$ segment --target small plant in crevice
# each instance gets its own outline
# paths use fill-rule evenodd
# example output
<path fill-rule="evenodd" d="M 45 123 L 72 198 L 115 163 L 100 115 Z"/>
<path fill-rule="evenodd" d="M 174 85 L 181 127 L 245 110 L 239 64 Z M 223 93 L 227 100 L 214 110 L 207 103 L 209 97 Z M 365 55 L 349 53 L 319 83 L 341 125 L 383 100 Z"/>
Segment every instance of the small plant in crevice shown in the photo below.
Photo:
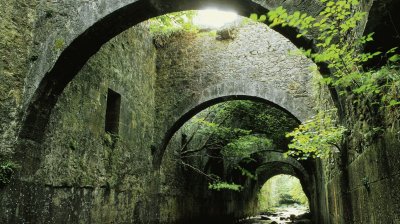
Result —
<path fill-rule="evenodd" d="M 369 178 L 367 177 L 363 177 L 361 181 L 362 181 L 363 185 L 368 192 L 370 191 L 370 186 L 371 188 Z"/>
<path fill-rule="evenodd" d="M 0 163 L 0 187 L 10 183 L 12 176 L 16 171 L 18 169 L 20 169 L 20 165 L 12 161 L 8 160 L 7 161 L 1 162 Z"/>
<path fill-rule="evenodd" d="M 58 51 L 64 48 L 65 44 L 65 41 L 61 38 L 59 38 L 55 40 L 54 44 L 54 48 L 57 52 Z"/>
<path fill-rule="evenodd" d="M 103 137 L 104 144 L 109 147 L 114 148 L 116 144 L 120 138 L 118 134 L 114 134 L 109 132 L 106 132 Z"/>

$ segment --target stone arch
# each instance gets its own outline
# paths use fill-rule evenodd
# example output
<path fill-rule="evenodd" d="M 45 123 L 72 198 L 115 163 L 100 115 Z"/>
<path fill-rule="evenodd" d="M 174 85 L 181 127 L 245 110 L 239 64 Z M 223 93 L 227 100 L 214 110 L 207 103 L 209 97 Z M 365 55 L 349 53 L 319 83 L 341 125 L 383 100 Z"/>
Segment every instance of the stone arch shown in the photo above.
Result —
<path fill-rule="evenodd" d="M 307 171 L 300 162 L 295 159 L 291 157 L 285 157 L 283 153 L 271 151 L 266 151 L 266 152 L 259 163 L 261 167 L 270 164 L 280 164 L 280 166 L 288 166 L 294 169 L 290 170 L 288 170 L 285 173 L 285 169 L 281 169 L 283 173 L 274 173 L 276 172 L 266 173 L 261 177 L 260 182 L 264 183 L 266 181 L 271 177 L 280 174 L 285 174 L 294 176 L 300 179 L 304 184 L 309 185 L 310 183 L 310 177 Z"/>
<path fill-rule="evenodd" d="M 312 176 L 305 168 L 302 163 L 291 157 L 286 157 L 283 153 L 279 152 L 271 151 L 266 151 L 263 156 L 256 171 L 257 173 L 257 178 L 256 191 L 260 190 L 264 183 L 274 176 L 282 174 L 293 176 L 299 179 L 302 186 L 304 192 L 308 199 L 311 211 L 315 213 L 315 199 L 316 195 L 313 188 L 315 188 Z"/>
<path fill-rule="evenodd" d="M 309 117 L 313 115 L 314 111 L 308 106 L 301 102 L 301 99 L 295 98 L 286 92 L 266 83 L 249 80 L 232 80 L 219 83 L 203 90 L 199 96 L 195 96 L 191 99 L 183 102 L 191 102 L 183 108 L 175 112 L 176 116 L 169 119 L 169 129 L 161 132 L 165 133 L 160 142 L 156 142 L 155 149 L 153 165 L 157 169 L 161 164 L 163 155 L 167 147 L 169 142 L 173 136 L 183 125 L 185 123 L 196 114 L 210 106 L 226 101 L 235 100 L 251 100 L 263 102 L 279 108 L 292 116 L 301 123 L 302 122 Z"/>
<path fill-rule="evenodd" d="M 255 0 L 251 1 L 233 0 L 218 0 L 214 1 L 208 0 L 193 1 L 189 0 L 175 0 L 171 1 L 155 0 L 150 1 L 144 0 L 120 0 L 116 2 L 112 2 L 105 0 L 97 0 L 75 5 L 71 11 L 64 26 L 45 38 L 37 51 L 41 52 L 31 71 L 27 81 L 35 84 L 27 86 L 24 101 L 24 122 L 20 133 L 20 137 L 41 141 L 43 137 L 43 133 L 52 109 L 66 86 L 75 76 L 92 55 L 96 53 L 102 45 L 118 34 L 130 27 L 149 18 L 175 11 L 198 9 L 208 6 L 235 9 L 239 14 L 247 16 L 251 13 L 264 13 L 268 11 L 269 5 Z M 295 28 L 274 28 L 298 46 L 306 47 L 311 46 L 311 40 L 297 38 Z M 55 52 L 52 46 L 62 34 L 62 41 L 66 47 L 59 52 Z M 318 6 L 314 10 L 318 11 Z"/>
<path fill-rule="evenodd" d="M 291 157 L 285 157 L 282 152 L 268 151 L 264 151 L 266 152 L 261 161 L 259 162 L 261 165 L 266 164 L 273 162 L 278 162 L 287 164 L 298 170 L 298 171 L 306 177 L 308 178 L 308 174 L 306 170 L 299 161 Z"/>

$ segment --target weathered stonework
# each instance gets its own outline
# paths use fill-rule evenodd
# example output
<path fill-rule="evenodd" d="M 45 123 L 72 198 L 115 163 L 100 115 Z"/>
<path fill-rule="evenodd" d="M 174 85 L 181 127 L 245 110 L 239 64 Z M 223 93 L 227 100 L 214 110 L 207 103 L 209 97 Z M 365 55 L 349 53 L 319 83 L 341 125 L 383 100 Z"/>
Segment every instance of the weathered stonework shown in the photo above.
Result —
<path fill-rule="evenodd" d="M 313 115 L 314 101 L 312 97 L 312 62 L 303 56 L 295 55 L 296 47 L 281 36 L 266 26 L 250 22 L 245 25 L 236 25 L 236 38 L 232 40 L 219 40 L 214 36 L 207 33 L 193 34 L 179 34 L 175 37 L 171 37 L 169 43 L 158 49 L 157 65 L 156 124 L 160 138 L 164 139 L 164 145 L 172 135 L 175 129 L 180 127 L 185 121 L 202 109 L 201 105 L 207 105 L 215 99 L 234 96 L 244 96 L 260 98 L 285 109 L 299 120 L 304 121 Z M 171 136 L 163 136 L 164 132 Z M 163 143 L 159 143 L 163 151 Z M 182 116 L 186 119 L 181 121 Z"/>
<path fill-rule="evenodd" d="M 151 186 L 154 179 L 151 158 L 151 143 L 153 139 L 155 67 L 156 52 L 146 26 L 142 24 L 125 32 L 109 42 L 88 63 L 67 87 L 61 96 L 52 113 L 43 142 L 36 151 L 36 160 L 29 162 L 33 164 L 23 163 L 19 182 L 8 186 L 1 198 L 2 205 L 11 209 L 1 209 L 1 223 L 104 223 L 108 222 L 129 223 L 156 218 L 149 202 L 154 190 Z M 105 132 L 105 114 L 107 103 L 107 93 L 109 88 L 121 95 L 121 102 L 119 126 L 119 133 L 114 137 Z M 18 215 L 18 211 L 25 211 L 26 215 Z M 17 204 L 13 205 L 16 201 L 15 197 L 19 198 Z M 24 195 L 18 196 L 19 192 L 24 192 Z"/>
<path fill-rule="evenodd" d="M 36 13 L 35 9 L 36 3 L 29 1 L 22 1 L 12 0 L 10 1 L 2 1 L 0 9 L 0 84 L 0 143 L 0 157 L 11 157 L 14 151 L 14 146 L 19 126 L 18 118 L 22 112 L 21 108 L 23 101 L 23 94 L 25 86 L 24 82 L 27 74 L 30 68 L 30 62 L 35 59 L 30 57 L 30 53 L 33 47 L 33 41 L 34 25 Z"/>
<path fill-rule="evenodd" d="M 345 154 L 347 161 L 343 172 L 338 168 L 340 159 L 338 156 L 330 163 L 324 163 L 324 169 L 328 196 L 330 216 L 329 217 L 332 223 L 341 223 L 350 222 L 344 214 L 345 209 L 351 211 L 351 223 L 395 223 L 400 221 L 399 202 L 400 195 L 398 187 L 399 179 L 399 168 L 400 155 L 398 150 L 400 146 L 399 130 L 400 130 L 398 111 L 385 111 L 384 116 L 380 117 L 369 116 L 366 108 L 361 107 L 362 111 L 356 111 L 352 105 L 347 105 L 347 115 L 346 120 L 347 124 L 351 126 L 351 132 L 348 137 Z M 347 179 L 345 196 L 347 196 L 347 202 L 335 195 L 343 193 L 343 178 Z M 381 116 L 377 114 L 374 116 Z"/>
<path fill-rule="evenodd" d="M 166 223 L 185 219 L 192 215 L 208 214 L 206 208 L 199 210 L 198 203 L 208 199 L 206 204 L 219 203 L 219 197 L 201 197 L 208 194 L 200 187 L 185 190 L 194 194 L 179 197 L 181 184 L 190 180 L 201 181 L 182 175 L 168 150 L 164 158 L 170 168 L 153 171 L 153 152 L 165 139 L 165 130 L 177 131 L 172 125 L 183 116 L 199 111 L 198 105 L 206 106 L 215 97 L 240 94 L 267 99 L 293 113 L 300 120 L 305 120 L 313 102 L 308 100 L 310 93 L 309 79 L 299 80 L 292 73 L 310 74 L 305 70 L 310 61 L 298 56 L 288 56 L 286 49 L 295 49 L 286 39 L 273 35 L 262 26 L 251 25 L 255 30 L 243 26 L 233 39 L 216 41 L 214 36 L 181 36 L 164 49 L 158 49 L 158 74 L 156 75 L 156 52 L 144 27 L 127 31 L 115 39 L 111 39 L 130 27 L 156 15 L 188 9 L 200 9 L 210 3 L 236 9 L 242 15 L 262 12 L 281 3 L 293 10 L 300 9 L 315 15 L 321 7 L 313 1 L 253 1 L 247 1 L 135 0 L 53 1 L 5 0 L 0 2 L 0 145 L 0 160 L 12 158 L 22 165 L 10 184 L 0 190 L 0 223 Z M 342 173 L 333 161 L 319 161 L 313 176 L 318 194 L 326 197 L 318 197 L 320 223 L 399 223 L 399 129 L 398 120 L 383 119 L 392 125 L 384 127 L 378 138 L 364 140 L 362 134 L 353 133 L 349 140 L 349 158 Z M 108 87 L 122 94 L 120 138 L 114 145 L 113 138 L 104 133 L 104 113 Z M 348 116 L 354 126 L 367 131 L 370 127 L 357 115 L 349 112 Z M 232 196 L 227 206 L 213 212 L 233 211 L 237 202 L 244 198 Z M 310 42 L 295 40 L 296 31 L 278 30 L 299 46 Z M 363 1 L 362 7 L 368 11 L 373 1 Z M 360 25 L 356 35 L 363 32 L 366 21 Z M 349 181 L 346 187 L 341 183 L 344 175 Z M 252 32 L 263 36 L 259 40 Z M 180 141 L 174 138 L 171 143 Z"/>

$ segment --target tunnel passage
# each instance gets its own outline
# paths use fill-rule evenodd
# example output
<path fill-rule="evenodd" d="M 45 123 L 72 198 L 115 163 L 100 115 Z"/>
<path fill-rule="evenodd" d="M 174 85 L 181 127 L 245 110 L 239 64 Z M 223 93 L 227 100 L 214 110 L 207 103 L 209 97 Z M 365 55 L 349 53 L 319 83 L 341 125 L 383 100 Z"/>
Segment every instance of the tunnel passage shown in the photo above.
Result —
<path fill-rule="evenodd" d="M 44 16 L 37 21 L 37 26 L 26 28 L 36 30 L 31 33 L 36 33 L 35 47 L 31 58 L 33 66 L 27 79 L 26 84 L 23 88 L 25 105 L 21 114 L 27 115 L 26 123 L 19 137 L 30 139 L 36 141 L 47 140 L 42 138 L 49 122 L 49 118 L 54 106 L 59 99 L 59 95 L 64 94 L 64 88 L 75 76 L 81 68 L 92 55 L 96 53 L 102 44 L 107 42 L 111 37 L 128 27 L 127 23 L 121 21 L 127 21 L 123 15 L 128 13 L 149 17 L 143 13 L 158 15 L 157 9 L 157 1 L 147 2 L 143 1 L 139 2 L 127 1 L 112 2 L 108 1 L 82 1 L 75 4 L 70 4 L 66 1 L 57 1 L 57 7 L 64 9 L 51 20 L 53 11 L 42 8 L 42 2 L 37 6 L 38 16 Z M 127 186 L 131 183 L 138 183 L 135 176 L 130 176 L 128 183 L 118 183 L 126 188 L 120 189 L 115 188 L 114 182 L 105 182 L 103 178 L 99 178 L 104 181 L 104 185 L 94 186 L 90 185 L 88 180 L 78 175 L 78 179 L 70 179 L 66 182 L 62 181 L 56 182 L 49 181 L 49 182 L 44 181 L 40 183 L 32 176 L 27 176 L 21 180 L 26 184 L 22 187 L 4 191 L 7 198 L 9 192 L 16 198 L 12 203 L 8 203 L 2 210 L 2 218 L 11 213 L 9 208 L 15 208 L 16 211 L 24 211 L 20 218 L 23 216 L 29 219 L 35 217 L 43 217 L 50 215 L 46 212 L 32 212 L 28 209 L 47 208 L 49 204 L 53 203 L 59 208 L 57 208 L 60 215 L 67 206 L 70 210 L 70 214 L 76 214 L 73 208 L 83 208 L 79 211 L 93 212 L 99 214 L 105 214 L 104 211 L 110 211 L 106 208 L 101 208 L 102 205 L 94 204 L 99 201 L 93 202 L 90 196 L 97 195 L 101 195 L 102 200 L 101 204 L 113 203 L 115 200 L 123 208 L 121 197 L 127 190 Z M 127 203 L 133 212 L 132 217 L 126 218 L 127 216 L 120 218 L 126 220 L 147 220 L 144 218 L 151 218 L 151 215 L 143 216 L 145 209 L 151 207 L 146 207 L 146 203 L 151 200 L 147 198 L 144 199 L 136 195 L 147 195 L 139 187 L 134 189 L 140 193 L 130 195 Z M 29 142 L 33 144 L 21 147 L 19 156 L 27 158 L 30 160 L 37 160 L 43 156 L 48 156 L 48 151 L 41 151 L 41 148 L 36 148 L 35 142 Z M 125 133 L 135 135 L 134 138 L 150 140 L 154 137 L 150 130 L 152 125 L 141 125 L 132 124 L 147 131 L 143 133 Z M 65 145 L 60 145 L 51 152 L 57 151 L 59 148 L 66 149 L 70 152 L 80 153 L 79 148 L 74 139 L 68 139 Z M 342 188 L 335 186 L 337 181 L 333 180 L 330 189 L 333 188 L 332 192 L 329 196 L 334 202 L 328 206 L 332 206 L 332 211 L 339 211 L 336 206 L 337 192 Z M 356 185 L 363 179 L 357 177 L 353 180 L 359 180 L 352 184 L 357 190 L 355 200 L 361 199 L 370 201 L 363 190 Z M 104 170 L 112 169 L 109 167 L 105 169 L 84 170 L 83 174 L 89 174 L 96 173 L 91 178 L 96 179 L 98 172 L 102 174 Z M 380 207 L 366 203 L 370 208 L 366 210 L 368 216 L 377 214 L 371 210 Z M 126 166 L 119 165 L 120 171 L 126 176 Z M 82 170 L 78 162 L 76 167 L 70 167 L 71 171 Z M 60 103 L 68 108 L 72 103 L 67 100 Z M 138 166 L 136 172 L 143 173 L 146 168 Z M 57 220 L 63 220 L 66 216 L 53 217 L 52 221 Z M 60 152 L 61 161 L 66 161 L 65 154 Z M 131 20 L 127 19 L 133 24 L 140 20 L 135 17 Z M 36 172 L 37 167 L 30 166 L 26 168 Z M 135 111 L 144 104 L 139 104 L 132 108 Z M 98 145 L 110 143 L 101 139 Z M 49 156 L 50 164 L 57 164 L 53 159 Z M 148 145 L 136 144 L 147 149 L 151 147 Z M 358 167 L 354 166 L 352 173 L 357 173 Z M 78 214 L 71 218 L 77 223 Z M 50 177 L 55 178 L 59 173 L 52 173 Z M 137 115 L 135 114 L 130 116 L 147 117 L 143 114 Z M 20 190 L 24 190 L 26 196 L 19 194 Z M 150 10 L 134 11 L 138 9 L 154 9 L 154 11 Z M 99 161 L 106 161 L 111 159 L 100 158 Z M 144 182 L 149 181 L 157 178 L 147 178 Z M 122 157 L 130 154 L 125 152 L 121 154 Z M 384 189 L 391 189 L 388 183 Z M 80 157 L 85 158 L 89 157 L 81 154 Z M 126 99 L 124 94 L 122 94 L 122 100 Z M 76 133 L 77 136 L 82 136 L 82 133 Z M 79 207 L 79 205 L 87 205 L 87 207 Z M 90 126 L 86 127 L 96 129 L 96 127 Z M 392 211 L 392 209 L 386 209 L 383 211 Z M 114 29 L 107 29 L 115 25 Z M 149 158 L 140 158 L 144 161 Z M 63 170 L 58 169 L 54 166 L 58 172 Z M 151 113 L 151 108 L 149 105 L 149 112 Z M 49 194 L 55 197 L 48 197 Z M 233 1 L 227 3 L 231 5 Z M 54 33 L 49 36 L 49 32 Z M 364 163 L 361 158 L 360 163 Z M 383 198 L 379 195 L 375 197 Z M 56 199 L 52 201 L 48 198 Z M 124 2 L 131 5 L 127 6 Z M 116 212 L 113 214 L 121 215 Z M 174 6 L 168 9 L 174 9 Z M 123 133 L 128 129 L 124 129 Z M 158 134 L 155 138 L 159 138 Z M 394 192 L 393 195 L 398 196 Z M 295 36 L 292 32 L 292 37 Z M 121 24 L 124 26 L 117 26 Z"/>
<path fill-rule="evenodd" d="M 215 48 L 221 52 L 207 52 L 221 56 L 201 63 L 187 63 L 198 66 L 196 71 L 192 71 L 182 76 L 183 64 L 177 63 L 175 68 L 166 68 L 161 60 L 171 49 L 158 49 L 151 43 L 152 39 L 147 36 L 145 23 L 121 34 L 106 44 L 85 66 L 61 94 L 60 100 L 56 102 L 44 100 L 45 104 L 35 104 L 35 109 L 44 108 L 51 109 L 51 103 L 57 103 L 50 116 L 50 123 L 47 130 L 34 122 L 27 121 L 29 133 L 35 135 L 33 140 L 39 140 L 43 134 L 42 145 L 34 145 L 36 141 L 24 141 L 20 149 L 35 148 L 35 158 L 22 157 L 33 167 L 24 174 L 29 177 L 33 176 L 54 190 L 48 198 L 59 198 L 64 188 L 73 189 L 84 186 L 87 195 L 94 195 L 92 200 L 101 198 L 107 202 L 96 207 L 96 211 L 101 210 L 116 198 L 131 198 L 127 203 L 118 205 L 133 207 L 132 211 L 117 217 L 118 208 L 112 209 L 110 214 L 101 213 L 99 217 L 85 216 L 97 220 L 104 218 L 119 220 L 123 222 L 132 218 L 136 220 L 174 219 L 181 213 L 162 215 L 175 209 L 163 211 L 163 207 L 173 201 L 174 189 L 164 192 L 157 180 L 165 175 L 158 176 L 157 171 L 161 163 L 166 145 L 176 129 L 192 114 L 206 106 L 224 99 L 256 98 L 267 101 L 288 112 L 301 121 L 313 115 L 313 102 L 310 95 L 312 74 L 309 69 L 311 61 L 301 56 L 287 55 L 288 51 L 297 48 L 282 36 L 263 25 L 252 23 L 238 29 L 238 38 L 230 42 L 219 42 L 210 36 L 204 36 L 196 41 L 206 43 L 210 47 L 218 45 L 223 48 Z M 107 133 L 103 116 L 107 114 L 106 102 L 108 88 L 120 95 L 120 105 L 119 134 L 118 138 L 112 137 L 117 133 Z M 68 203 L 68 199 L 62 199 L 69 206 L 58 206 L 64 210 L 56 210 L 59 215 L 72 210 L 76 207 Z M 235 53 L 236 47 L 245 39 L 255 42 L 242 50 Z M 41 125 L 46 125 L 47 114 L 36 111 L 35 116 L 41 117 Z M 205 51 L 196 53 L 203 56 L 207 49 L 202 45 L 186 44 L 181 47 L 194 46 Z M 97 203 L 88 199 L 81 199 L 86 201 L 75 200 L 76 205 Z M 42 200 L 36 207 L 41 208 L 39 212 L 47 212 L 44 205 L 48 201 Z M 21 209 L 30 208 L 30 203 L 26 201 L 20 205 Z M 164 76 L 170 76 L 169 82 L 164 82 Z M 171 60 L 179 60 L 178 56 L 182 55 L 176 54 Z M 49 218 L 47 214 L 34 219 Z M 156 172 L 150 167 L 151 158 Z M 195 92 L 186 96 L 186 90 Z M 253 28 L 257 29 L 253 33 L 247 32 Z M 37 131 L 29 129 L 30 124 L 32 128 L 41 129 Z M 242 60 L 245 64 L 235 64 Z M 254 67 L 247 71 L 244 67 Z M 153 159 L 149 153 L 153 150 Z M 224 65 L 235 65 L 230 68 Z M 169 71 L 175 72 L 172 76 Z M 281 64 L 280 68 L 274 66 Z M 197 74 L 197 78 L 191 77 Z M 189 83 L 189 87 L 183 83 Z"/>
<path fill-rule="evenodd" d="M 267 180 L 274 176 L 282 174 L 293 176 L 299 179 L 302 186 L 304 192 L 308 199 L 311 212 L 317 214 L 318 212 L 318 205 L 316 205 L 316 200 L 318 196 L 316 194 L 316 187 L 314 181 L 312 177 L 316 171 L 315 170 L 311 171 L 304 168 L 307 167 L 311 161 L 305 161 L 301 162 L 293 158 L 288 157 L 281 153 L 269 152 L 263 159 L 260 166 L 257 170 L 258 176 L 256 188 L 254 189 L 259 190 Z"/>
<path fill-rule="evenodd" d="M 165 40 L 166 44 L 162 48 L 158 48 L 157 66 L 156 95 L 156 136 L 159 136 L 154 143 L 156 149 L 155 162 L 156 168 L 160 164 L 163 152 L 169 139 L 178 128 L 191 116 L 208 106 L 207 101 L 212 102 L 217 99 L 232 96 L 250 96 L 264 99 L 284 109 L 302 122 L 314 115 L 314 101 L 312 97 L 312 79 L 315 74 L 310 69 L 314 64 L 305 57 L 291 53 L 298 49 L 286 39 L 266 26 L 261 24 L 249 22 L 245 25 L 233 25 L 229 27 L 237 34 L 233 40 L 218 41 L 215 37 L 205 34 L 201 35 L 182 34 Z"/>
<path fill-rule="evenodd" d="M 284 156 L 287 150 L 286 141 L 282 144 L 277 144 L 279 140 L 285 139 L 284 134 L 298 125 L 299 121 L 292 115 L 282 108 L 272 104 L 264 99 L 247 96 L 229 96 L 215 99 L 196 108 L 200 110 L 189 116 L 174 134 L 170 140 L 160 169 L 165 178 L 160 181 L 167 187 L 171 182 L 180 183 L 179 185 L 173 185 L 182 193 L 174 196 L 181 206 L 180 209 L 189 217 L 180 217 L 187 222 L 203 222 L 215 220 L 222 222 L 229 222 L 257 214 L 258 204 L 258 195 L 262 185 L 271 177 L 280 174 L 286 174 L 298 177 L 301 181 L 303 188 L 310 200 L 312 211 L 318 206 L 314 203 L 319 195 L 315 194 L 315 184 L 313 178 L 316 171 L 310 168 L 311 161 L 300 162 L 293 158 Z M 233 133 L 242 128 L 251 129 L 254 139 L 249 141 L 231 138 L 229 134 L 220 135 L 219 132 L 225 133 L 228 125 Z M 214 190 L 215 175 L 220 177 L 223 182 L 237 184 L 242 187 L 239 192 L 224 190 Z M 236 150 L 229 144 L 250 144 L 249 148 L 238 146 L 242 153 L 247 152 L 247 156 L 232 154 L 228 150 Z M 267 116 L 270 123 L 254 123 L 258 118 Z M 273 144 L 257 142 L 264 137 L 272 140 Z M 256 112 L 261 108 L 265 108 L 262 116 Z M 208 124 L 208 119 L 213 125 Z M 227 119 L 219 116 L 227 116 Z M 248 105 L 259 105 L 254 107 Z M 244 173 L 250 174 L 247 177 Z M 277 132 L 281 134 L 275 136 Z M 247 143 L 237 143 L 242 141 Z M 253 146 L 252 141 L 256 142 Z M 277 122 L 273 122 L 274 118 Z"/>
<path fill-rule="evenodd" d="M 312 219 L 312 213 L 310 213 L 309 201 L 303 190 L 302 185 L 297 177 L 285 174 L 279 174 L 267 180 L 261 188 L 258 195 L 258 200 L 260 207 L 261 215 L 252 219 L 255 221 L 262 219 L 269 219 L 278 223 L 296 222 L 310 223 Z"/>
<path fill-rule="evenodd" d="M 253 13 L 264 13 L 276 5 L 269 2 L 247 1 L 236 0 L 232 1 L 221 0 L 215 1 L 204 0 L 200 1 L 171 1 L 155 0 L 151 1 L 143 0 L 121 0 L 116 4 L 106 0 L 98 0 L 79 4 L 66 5 L 62 4 L 58 5 L 66 15 L 63 14 L 62 18 L 49 16 L 50 20 L 39 24 L 36 33 L 38 45 L 34 52 L 39 52 L 27 80 L 33 84 L 27 85 L 24 98 L 25 105 L 24 123 L 20 133 L 20 137 L 34 140 L 39 142 L 43 141 L 45 127 L 48 123 L 49 116 L 60 95 L 68 84 L 95 53 L 99 51 L 102 45 L 123 31 L 149 18 L 176 11 L 199 9 L 206 7 L 214 7 L 234 10 L 245 17 Z M 298 46 L 307 48 L 312 44 L 304 38 L 296 38 L 297 33 L 294 29 L 286 27 L 282 28 L 274 28 Z M 289 8 L 306 10 L 312 14 L 317 14 L 321 7 L 316 1 L 309 1 L 298 4 L 280 2 Z M 54 43 L 59 43 L 60 47 L 54 48 Z M 64 24 L 56 19 L 66 20 Z M 47 30 L 53 30 L 50 35 Z M 49 26 L 55 29 L 48 29 Z"/>

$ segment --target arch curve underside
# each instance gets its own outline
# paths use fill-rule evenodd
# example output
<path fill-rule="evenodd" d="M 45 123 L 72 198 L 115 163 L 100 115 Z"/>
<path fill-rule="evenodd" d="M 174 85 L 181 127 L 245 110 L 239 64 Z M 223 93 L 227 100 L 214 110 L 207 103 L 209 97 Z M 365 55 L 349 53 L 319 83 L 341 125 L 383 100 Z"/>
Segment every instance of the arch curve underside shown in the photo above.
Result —
<path fill-rule="evenodd" d="M 175 133 L 192 117 L 203 110 L 211 106 L 222 102 L 234 100 L 250 100 L 262 102 L 278 108 L 286 112 L 301 123 L 303 121 L 313 115 L 313 109 L 303 104 L 301 99 L 294 98 L 286 92 L 278 89 L 277 88 L 262 82 L 257 82 L 253 80 L 235 80 L 220 83 L 203 90 L 199 95 L 195 95 L 190 99 L 183 100 L 183 102 L 190 102 L 189 104 L 185 104 L 183 107 L 177 106 L 174 112 L 176 116 L 168 117 L 167 121 L 162 121 L 167 124 L 168 130 L 160 129 L 160 132 L 163 137 L 159 143 L 155 142 L 158 150 L 154 158 L 154 166 L 158 168 L 161 164 L 163 155 L 167 147 L 169 142 Z"/>
<path fill-rule="evenodd" d="M 294 176 L 296 177 L 305 185 L 306 189 L 311 186 L 311 182 L 310 175 L 301 163 L 294 158 L 285 156 L 284 153 L 274 152 L 270 152 L 266 151 L 260 161 L 257 170 L 258 181 L 261 187 L 267 180 L 276 175 L 283 174 Z"/>
<path fill-rule="evenodd" d="M 67 84 L 71 81 L 93 54 L 97 52 L 103 44 L 123 31 L 149 18 L 175 11 L 202 9 L 206 7 L 213 7 L 236 10 L 240 15 L 247 16 L 251 13 L 266 13 L 270 7 L 275 6 L 276 2 L 229 0 L 201 0 L 197 1 L 185 0 L 166 1 L 162 0 L 120 0 L 116 1 L 98 0 L 97 1 L 83 2 L 72 5 L 64 5 L 61 1 L 57 7 L 69 8 L 63 18 L 67 21 L 63 24 L 60 20 L 56 22 L 50 34 L 47 26 L 38 26 L 36 31 L 39 43 L 35 51 L 40 53 L 33 65 L 27 80 L 31 85 L 27 86 L 24 97 L 25 121 L 20 133 L 20 137 L 41 141 L 43 137 L 43 131 L 47 124 L 51 111 Z M 310 40 L 296 38 L 296 30 L 287 27 L 275 29 L 299 47 L 310 47 Z M 321 7 L 313 1 L 295 6 L 288 3 L 281 2 L 292 8 L 302 7 L 315 14 Z M 62 40 L 64 48 L 55 51 L 53 45 Z"/>

